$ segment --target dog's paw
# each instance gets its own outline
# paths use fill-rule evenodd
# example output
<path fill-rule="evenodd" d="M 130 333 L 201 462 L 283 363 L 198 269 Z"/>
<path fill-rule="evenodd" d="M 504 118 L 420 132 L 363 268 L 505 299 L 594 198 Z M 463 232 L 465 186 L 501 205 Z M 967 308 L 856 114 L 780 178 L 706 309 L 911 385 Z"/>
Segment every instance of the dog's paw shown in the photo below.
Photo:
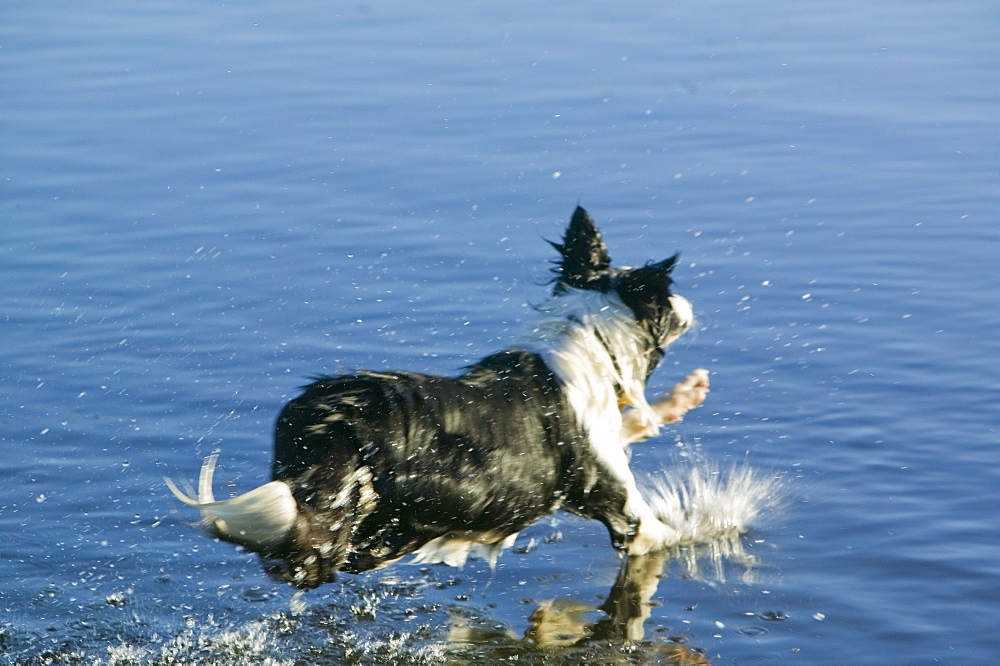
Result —
<path fill-rule="evenodd" d="M 655 518 L 650 517 L 642 520 L 639 524 L 627 547 L 627 552 L 629 556 L 647 555 L 677 545 L 680 539 L 679 532 L 670 526 Z"/>
<path fill-rule="evenodd" d="M 671 391 L 662 397 L 651 406 L 661 418 L 663 423 L 673 423 L 681 420 L 687 412 L 701 405 L 704 401 L 710 389 L 708 371 L 704 369 L 696 369 L 674 387 Z"/>

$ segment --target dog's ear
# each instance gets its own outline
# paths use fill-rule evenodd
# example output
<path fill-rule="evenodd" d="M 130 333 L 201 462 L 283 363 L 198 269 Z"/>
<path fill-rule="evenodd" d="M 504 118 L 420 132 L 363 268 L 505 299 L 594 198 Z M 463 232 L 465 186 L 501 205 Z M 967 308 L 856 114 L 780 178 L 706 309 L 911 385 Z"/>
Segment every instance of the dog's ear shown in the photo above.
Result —
<path fill-rule="evenodd" d="M 645 268 L 666 278 L 672 272 L 679 258 L 679 253 L 676 253 L 672 256 L 659 262 L 648 264 Z"/>
<path fill-rule="evenodd" d="M 620 277 L 619 291 L 638 292 L 653 290 L 666 291 L 673 282 L 670 275 L 680 257 L 678 252 L 671 257 L 656 263 L 649 263 L 640 268 L 630 270 Z"/>
<path fill-rule="evenodd" d="M 669 276 L 679 257 L 679 253 L 658 263 L 651 263 L 640 268 L 631 270 L 621 275 L 615 287 L 620 297 L 633 311 L 640 320 L 653 320 L 660 316 L 668 302 L 672 280 Z"/>
<path fill-rule="evenodd" d="M 559 293 L 570 287 L 602 291 L 606 291 L 610 286 L 609 270 L 611 266 L 610 257 L 597 226 L 586 210 L 578 206 L 574 212 L 562 243 L 549 242 L 561 255 L 561 259 L 557 261 L 558 267 L 553 271 L 556 275 L 555 293 Z"/>

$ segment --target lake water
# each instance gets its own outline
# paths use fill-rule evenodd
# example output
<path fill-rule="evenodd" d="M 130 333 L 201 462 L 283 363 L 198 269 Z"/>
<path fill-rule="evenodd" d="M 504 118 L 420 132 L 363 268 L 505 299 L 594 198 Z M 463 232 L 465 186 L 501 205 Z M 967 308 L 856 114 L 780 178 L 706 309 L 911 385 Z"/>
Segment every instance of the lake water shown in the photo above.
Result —
<path fill-rule="evenodd" d="M 718 664 L 989 664 L 998 659 L 1000 610 L 1000 277 L 1000 12 L 987 0 L 561 3 L 103 2 L 55 2 L 6 5 L 0 25 L 0 269 L 3 336 L 0 417 L 0 660 L 16 663 L 501 663 L 670 663 L 680 645 Z M 198 534 L 194 513 L 171 498 L 161 476 L 194 479 L 203 456 L 220 453 L 219 483 L 241 492 L 267 480 L 273 417 L 311 375 L 365 367 L 450 373 L 520 336 L 546 293 L 551 247 L 578 201 L 598 219 L 616 261 L 633 265 L 682 251 L 676 289 L 694 302 L 699 329 L 677 343 L 649 387 L 654 395 L 697 366 L 710 369 L 714 388 L 705 406 L 635 451 L 633 466 L 646 478 L 674 469 L 747 467 L 779 487 L 741 542 L 670 555 L 638 643 L 594 639 L 575 648 L 543 647 L 534 632 L 545 613 L 584 618 L 561 633 L 601 620 L 601 606 L 622 566 L 600 525 L 561 515 L 530 528 L 492 570 L 480 560 L 458 569 L 402 565 L 340 581 L 300 597 L 264 576 L 254 558 Z"/>

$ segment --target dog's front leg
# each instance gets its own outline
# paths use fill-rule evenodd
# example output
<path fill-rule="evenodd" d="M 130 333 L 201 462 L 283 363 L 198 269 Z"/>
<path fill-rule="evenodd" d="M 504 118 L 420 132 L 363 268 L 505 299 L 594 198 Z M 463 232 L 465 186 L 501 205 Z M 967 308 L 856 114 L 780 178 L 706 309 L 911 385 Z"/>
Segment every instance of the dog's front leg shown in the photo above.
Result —
<path fill-rule="evenodd" d="M 627 552 L 629 556 L 645 555 L 650 553 L 659 551 L 677 544 L 680 537 L 679 531 L 658 519 L 634 486 L 625 507 L 625 514 L 635 526 L 633 534 L 627 544 Z"/>
<path fill-rule="evenodd" d="M 586 511 L 582 514 L 599 518 L 609 529 L 614 544 L 630 556 L 646 554 L 668 548 L 678 542 L 680 535 L 678 531 L 658 518 L 640 492 L 634 476 L 628 466 L 628 453 L 623 447 L 605 453 L 604 463 L 607 467 L 603 476 L 591 494 L 591 507 L 593 512 Z"/>
<path fill-rule="evenodd" d="M 687 412 L 703 403 L 709 391 L 709 376 L 707 370 L 697 369 L 677 384 L 666 394 L 650 405 L 657 416 L 659 423 L 644 425 L 636 409 L 623 413 L 620 439 L 623 449 L 633 442 L 641 441 L 655 435 L 660 425 L 680 421 Z M 625 486 L 627 500 L 624 508 L 624 512 L 630 524 L 634 525 L 634 532 L 626 545 L 629 556 L 642 555 L 660 550 L 675 544 L 679 536 L 677 531 L 657 518 L 637 488 L 633 477 L 629 473 Z"/>
<path fill-rule="evenodd" d="M 677 384 L 667 393 L 650 405 L 658 417 L 660 423 L 653 425 L 643 423 L 638 412 L 633 409 L 622 414 L 621 441 L 623 446 L 644 440 L 655 435 L 659 426 L 680 421 L 687 412 L 703 403 L 709 391 L 709 375 L 706 369 L 697 369 Z"/>

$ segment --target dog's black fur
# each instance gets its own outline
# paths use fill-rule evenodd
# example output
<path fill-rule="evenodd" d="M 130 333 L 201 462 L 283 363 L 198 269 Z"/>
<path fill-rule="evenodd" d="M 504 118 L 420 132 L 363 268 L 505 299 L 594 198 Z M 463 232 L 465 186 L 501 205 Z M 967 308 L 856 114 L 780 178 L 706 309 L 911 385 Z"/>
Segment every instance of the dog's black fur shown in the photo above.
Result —
<path fill-rule="evenodd" d="M 273 478 L 293 481 L 293 494 L 301 508 L 304 532 L 281 556 L 287 559 L 293 577 L 307 571 L 307 582 L 327 580 L 335 569 L 360 573 L 413 552 L 434 539 L 456 532 L 495 533 L 498 538 L 520 531 L 558 506 L 604 520 L 621 546 L 629 523 L 615 508 L 625 504 L 620 488 L 601 479 L 598 463 L 583 445 L 586 437 L 560 396 L 559 381 L 536 354 L 513 351 L 487 357 L 457 379 L 407 373 L 364 373 L 352 376 L 321 379 L 285 407 L 277 423 Z M 357 468 L 368 467 L 373 491 L 380 499 L 367 511 L 357 511 L 355 502 L 331 507 L 331 488 L 343 488 Z M 329 524 L 345 525 L 335 534 L 336 548 L 307 565 L 310 549 L 303 544 L 330 540 Z"/>
<path fill-rule="evenodd" d="M 454 378 L 403 372 L 368 372 L 318 379 L 284 407 L 277 421 L 272 478 L 288 487 L 269 485 L 281 497 L 274 500 L 293 515 L 269 538 L 250 537 L 240 526 L 243 514 L 252 523 L 257 508 L 226 513 L 225 502 L 209 505 L 204 498 L 186 501 L 199 504 L 214 534 L 260 553 L 276 576 L 307 589 L 332 580 L 336 571 L 364 572 L 416 552 L 430 561 L 449 561 L 448 546 L 458 544 L 457 562 L 463 562 L 471 544 L 482 544 L 496 553 L 508 538 L 558 508 L 603 522 L 616 548 L 630 551 L 643 521 L 655 532 L 652 541 L 662 538 L 629 473 L 622 444 L 596 432 L 602 419 L 614 422 L 604 397 L 587 395 L 586 382 L 593 381 L 616 400 L 610 409 L 617 413 L 623 403 L 646 402 L 612 380 L 572 379 L 573 372 L 637 374 L 642 385 L 662 357 L 662 348 L 690 325 L 690 312 L 675 312 L 669 276 L 677 257 L 633 270 L 612 268 L 601 236 L 587 212 L 577 207 L 562 243 L 552 243 L 560 253 L 553 300 L 592 291 L 616 307 L 617 328 L 601 328 L 602 308 L 573 310 L 557 325 L 557 340 L 491 354 Z M 565 364 L 585 363 L 590 353 L 607 354 L 611 367 L 566 369 Z M 578 329 L 604 349 L 585 353 L 573 337 Z M 555 368 L 552 353 L 566 357 Z M 627 345 L 608 338 L 623 335 Z"/>

